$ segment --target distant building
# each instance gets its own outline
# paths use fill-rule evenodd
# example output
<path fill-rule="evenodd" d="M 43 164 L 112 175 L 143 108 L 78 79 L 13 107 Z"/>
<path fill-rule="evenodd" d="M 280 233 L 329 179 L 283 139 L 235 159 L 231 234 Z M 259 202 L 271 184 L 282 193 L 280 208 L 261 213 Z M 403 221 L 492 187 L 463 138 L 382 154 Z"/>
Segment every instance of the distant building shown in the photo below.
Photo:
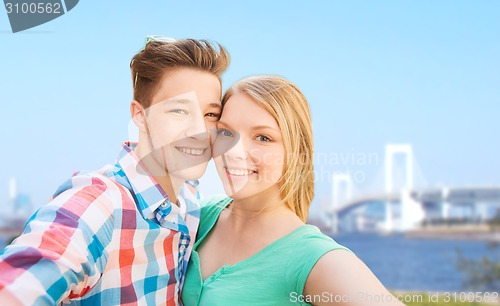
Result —
<path fill-rule="evenodd" d="M 9 198 L 7 202 L 7 209 L 6 213 L 14 217 L 23 217 L 28 215 L 32 213 L 33 208 L 31 199 L 29 195 L 24 193 L 18 193 L 17 188 L 17 184 L 15 179 L 11 178 L 9 181 Z"/>
<path fill-rule="evenodd" d="M 32 202 L 30 196 L 27 194 L 17 192 L 16 179 L 12 178 L 9 181 L 9 197 L 4 205 L 0 205 L 0 246 L 2 241 L 7 243 L 17 236 L 21 233 L 25 223 L 33 212 Z"/>

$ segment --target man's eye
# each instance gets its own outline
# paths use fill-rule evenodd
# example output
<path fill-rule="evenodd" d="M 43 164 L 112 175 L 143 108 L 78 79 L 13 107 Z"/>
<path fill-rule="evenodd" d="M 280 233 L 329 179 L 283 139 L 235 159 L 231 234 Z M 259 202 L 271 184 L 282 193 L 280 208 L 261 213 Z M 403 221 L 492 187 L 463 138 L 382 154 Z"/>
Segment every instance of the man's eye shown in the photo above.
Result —
<path fill-rule="evenodd" d="M 269 142 L 272 140 L 268 137 L 263 135 L 260 135 L 256 137 L 256 140 L 259 141 L 265 142 Z"/>
<path fill-rule="evenodd" d="M 204 116 L 215 118 L 219 118 L 220 117 L 220 113 L 208 113 Z"/>
<path fill-rule="evenodd" d="M 187 114 L 189 113 L 185 110 L 181 109 L 175 109 L 168 111 L 171 113 L 183 114 Z"/>

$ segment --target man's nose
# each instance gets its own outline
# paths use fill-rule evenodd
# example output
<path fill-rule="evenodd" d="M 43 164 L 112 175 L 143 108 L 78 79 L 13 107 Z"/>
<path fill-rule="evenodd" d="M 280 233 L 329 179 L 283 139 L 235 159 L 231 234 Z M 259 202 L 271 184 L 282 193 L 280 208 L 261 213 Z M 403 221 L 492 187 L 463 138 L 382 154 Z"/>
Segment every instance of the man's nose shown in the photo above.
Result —
<path fill-rule="evenodd" d="M 195 114 L 192 118 L 192 119 L 189 125 L 188 129 L 186 129 L 186 137 L 200 139 L 208 139 L 208 129 L 203 117 L 201 114 Z"/>

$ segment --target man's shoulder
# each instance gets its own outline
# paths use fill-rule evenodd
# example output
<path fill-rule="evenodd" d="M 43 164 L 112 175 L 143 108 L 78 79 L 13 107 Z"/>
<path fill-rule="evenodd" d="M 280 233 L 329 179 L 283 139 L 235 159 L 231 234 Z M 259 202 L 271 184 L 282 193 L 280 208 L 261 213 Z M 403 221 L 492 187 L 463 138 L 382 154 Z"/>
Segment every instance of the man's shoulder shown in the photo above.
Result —
<path fill-rule="evenodd" d="M 52 196 L 52 200 L 65 193 L 76 193 L 82 190 L 85 190 L 87 194 L 112 194 L 117 192 L 121 193 L 127 188 L 118 182 L 119 177 L 117 174 L 119 170 L 115 165 L 106 165 L 100 169 L 91 171 L 77 171 L 72 174 L 70 178 L 60 185 L 56 191 Z"/>
<path fill-rule="evenodd" d="M 80 171 L 76 172 L 60 186 L 46 204 L 41 206 L 28 222 L 30 224 L 35 221 L 39 224 L 43 223 L 47 224 L 58 218 L 64 221 L 57 221 L 63 224 L 71 224 L 71 226 L 77 226 L 83 220 L 81 224 L 85 224 L 95 233 L 104 223 L 113 222 L 116 213 L 127 208 L 135 208 L 135 203 L 125 187 L 115 182 L 105 171 L 111 170 L 113 166 L 107 166 L 95 171 Z"/>

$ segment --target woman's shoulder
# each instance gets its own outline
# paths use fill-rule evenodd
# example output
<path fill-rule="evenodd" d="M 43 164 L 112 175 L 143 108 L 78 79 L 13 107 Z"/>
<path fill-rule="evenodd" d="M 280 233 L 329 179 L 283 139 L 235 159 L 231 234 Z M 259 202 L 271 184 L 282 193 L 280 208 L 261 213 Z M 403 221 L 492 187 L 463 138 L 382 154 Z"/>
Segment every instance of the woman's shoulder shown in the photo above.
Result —
<path fill-rule="evenodd" d="M 296 248 L 308 253 L 315 253 L 316 251 L 320 253 L 324 250 L 330 250 L 339 249 L 350 250 L 344 246 L 340 244 L 332 238 L 323 233 L 319 228 L 310 224 L 306 224 L 301 227 L 302 230 L 298 236 L 296 240 Z"/>
<path fill-rule="evenodd" d="M 332 238 L 322 233 L 318 227 L 308 224 L 306 224 L 301 226 L 292 233 L 289 242 L 289 246 L 291 254 L 288 260 L 288 266 L 301 267 L 298 269 L 307 269 L 311 268 L 317 260 L 327 253 L 334 250 L 345 250 L 351 252 L 348 248 L 340 244 Z"/>

